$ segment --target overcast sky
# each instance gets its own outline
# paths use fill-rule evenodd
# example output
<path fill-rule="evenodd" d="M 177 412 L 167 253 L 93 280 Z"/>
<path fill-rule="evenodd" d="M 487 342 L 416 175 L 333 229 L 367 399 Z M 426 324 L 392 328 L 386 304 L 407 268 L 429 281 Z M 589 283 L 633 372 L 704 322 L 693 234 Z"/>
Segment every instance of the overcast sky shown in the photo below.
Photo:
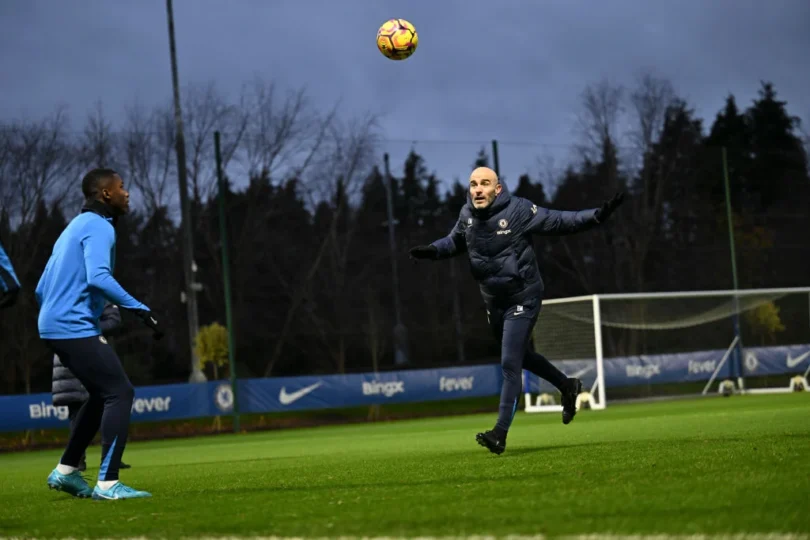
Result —
<path fill-rule="evenodd" d="M 575 138 L 575 116 L 579 111 L 579 95 L 586 85 L 605 77 L 617 83 L 631 84 L 638 71 L 648 69 L 672 80 L 676 89 L 709 124 L 730 92 L 745 107 L 755 98 L 761 80 L 771 80 L 794 114 L 810 122 L 810 0 L 798 0 L 430 0 L 174 0 L 180 83 L 214 81 L 224 94 L 237 96 L 240 86 L 257 74 L 286 88 L 306 87 L 314 103 L 325 111 L 339 99 L 346 116 L 370 111 L 382 115 L 381 123 L 393 164 L 399 167 L 413 140 L 431 168 L 447 179 L 465 178 L 479 148 L 494 138 L 501 140 L 501 171 L 508 178 L 539 170 L 535 158 L 549 153 L 564 161 Z M 99 98 L 114 121 L 121 119 L 123 107 L 137 99 L 146 105 L 167 101 L 171 94 L 165 2 L 161 0 L 0 0 L 0 118 L 39 117 L 66 103 L 77 126 Z M 374 37 L 379 24 L 391 17 L 408 18 L 416 27 L 421 40 L 416 54 L 405 62 L 388 61 L 376 50 Z"/>

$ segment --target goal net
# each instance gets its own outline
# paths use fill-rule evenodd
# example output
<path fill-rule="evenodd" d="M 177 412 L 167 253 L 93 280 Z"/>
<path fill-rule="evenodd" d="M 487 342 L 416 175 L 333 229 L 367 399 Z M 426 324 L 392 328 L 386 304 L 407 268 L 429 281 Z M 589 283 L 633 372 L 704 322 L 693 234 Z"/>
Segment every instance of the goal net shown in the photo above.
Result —
<path fill-rule="evenodd" d="M 531 339 L 534 349 L 545 356 L 568 376 L 581 378 L 584 392 L 578 398 L 578 408 L 604 409 L 608 400 L 618 400 L 715 394 L 782 392 L 809 390 L 807 380 L 810 373 L 810 289 L 804 288 L 596 295 L 545 300 Z M 561 409 L 559 392 L 547 382 L 524 370 L 524 407 L 527 412 L 557 411 Z"/>

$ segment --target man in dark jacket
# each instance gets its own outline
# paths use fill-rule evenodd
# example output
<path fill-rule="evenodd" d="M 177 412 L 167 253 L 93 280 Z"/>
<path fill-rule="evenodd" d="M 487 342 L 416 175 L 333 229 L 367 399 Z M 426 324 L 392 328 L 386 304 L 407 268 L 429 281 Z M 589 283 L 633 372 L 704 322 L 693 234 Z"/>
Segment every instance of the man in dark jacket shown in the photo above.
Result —
<path fill-rule="evenodd" d="M 565 235 L 587 230 L 606 221 L 623 199 L 623 194 L 618 194 L 599 208 L 575 212 L 551 210 L 537 206 L 527 199 L 511 196 L 492 169 L 480 166 L 471 173 L 467 203 L 461 210 L 456 224 L 449 235 L 426 246 L 413 247 L 409 254 L 416 259 L 438 260 L 468 253 L 472 274 L 477 281 L 486 306 L 490 327 L 500 345 L 503 380 L 498 419 L 494 429 L 477 434 L 477 442 L 498 455 L 505 450 L 506 437 L 517 409 L 522 384 L 521 371 L 525 369 L 550 382 L 561 392 L 563 408 L 562 421 L 567 425 L 576 414 L 576 398 L 583 388 L 580 380 L 567 377 L 543 356 L 533 351 L 529 345 L 531 332 L 540 312 L 544 289 L 531 241 L 532 235 Z"/>
<path fill-rule="evenodd" d="M 52 385 L 52 402 L 54 407 L 64 406 L 68 407 L 71 433 L 75 428 L 77 416 L 82 406 L 89 398 L 89 394 L 77 377 L 66 367 L 62 364 L 58 356 L 54 355 L 53 362 Z M 120 327 L 122 320 L 118 306 L 107 303 L 99 319 L 100 329 L 105 338 L 110 336 L 114 331 Z M 78 468 L 81 472 L 86 470 L 86 452 L 81 458 Z M 121 462 L 119 469 L 127 469 L 131 466 Z"/>

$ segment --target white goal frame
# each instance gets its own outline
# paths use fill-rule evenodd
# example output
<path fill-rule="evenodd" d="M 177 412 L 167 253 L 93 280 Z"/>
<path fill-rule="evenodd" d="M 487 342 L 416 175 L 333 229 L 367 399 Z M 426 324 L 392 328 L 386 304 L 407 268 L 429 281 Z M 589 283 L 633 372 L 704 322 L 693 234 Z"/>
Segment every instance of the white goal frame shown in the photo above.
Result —
<path fill-rule="evenodd" d="M 596 372 L 596 377 L 594 383 L 590 389 L 582 391 L 577 398 L 576 407 L 578 411 L 585 403 L 595 410 L 603 410 L 606 406 L 606 393 L 604 381 L 604 372 L 600 299 L 601 295 L 589 295 L 585 296 L 552 299 L 543 301 L 544 306 L 559 304 L 589 301 L 592 303 L 593 315 Z M 562 404 L 548 404 L 542 403 L 544 395 L 538 395 L 534 403 L 532 403 L 532 397 L 530 393 L 524 390 L 524 411 L 528 413 L 545 412 L 562 412 Z"/>
<path fill-rule="evenodd" d="M 607 405 L 604 377 L 604 365 L 601 314 L 601 301 L 621 300 L 726 297 L 730 297 L 737 300 L 741 297 L 765 295 L 777 295 L 808 294 L 808 309 L 810 313 L 810 287 L 795 287 L 791 288 L 776 288 L 698 291 L 639 293 L 599 294 L 544 300 L 543 306 L 590 301 L 593 307 L 594 344 L 596 371 L 596 378 L 591 388 L 583 391 L 578 397 L 576 403 L 578 411 L 584 404 L 595 410 L 604 410 Z M 802 385 L 805 391 L 810 391 L 808 380 L 810 376 L 810 365 L 802 375 L 792 376 L 788 385 L 782 387 L 746 389 L 742 372 L 738 379 L 736 388 L 729 388 L 729 381 L 718 381 L 718 393 L 731 390 L 735 394 L 768 394 L 785 393 L 795 391 L 797 386 Z M 547 412 L 560 412 L 562 408 L 561 404 L 542 402 L 547 398 L 545 394 L 538 395 L 534 402 L 524 383 L 524 411 L 528 413 Z M 730 356 L 740 337 L 735 336 L 701 394 L 708 394 L 720 370 Z M 745 354 L 744 338 L 741 353 Z"/>

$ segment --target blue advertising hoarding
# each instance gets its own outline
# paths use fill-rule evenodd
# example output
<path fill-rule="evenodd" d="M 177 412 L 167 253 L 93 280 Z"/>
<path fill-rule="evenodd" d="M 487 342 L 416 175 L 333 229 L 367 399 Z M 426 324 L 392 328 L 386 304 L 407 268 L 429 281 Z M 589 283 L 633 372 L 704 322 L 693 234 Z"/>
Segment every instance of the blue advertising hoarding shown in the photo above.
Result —
<path fill-rule="evenodd" d="M 719 349 L 686 353 L 607 358 L 603 361 L 605 384 L 608 395 L 610 388 L 673 383 L 707 382 L 719 365 L 726 351 Z M 745 377 L 803 373 L 810 367 L 810 345 L 745 348 L 743 368 Z M 596 379 L 596 363 L 592 360 L 569 360 L 552 362 L 567 375 L 579 377 L 585 387 L 590 388 Z M 550 392 L 554 387 L 530 373 L 524 371 L 524 384 L 530 393 Z M 728 359 L 717 373 L 716 380 L 722 380 L 732 376 L 730 359 Z"/>
<path fill-rule="evenodd" d="M 392 403 L 435 401 L 469 397 L 496 396 L 500 393 L 502 377 L 500 365 L 492 364 L 481 366 L 355 374 L 249 379 L 238 380 L 240 413 L 263 413 L 310 410 Z M 229 383 L 223 380 L 197 384 L 182 384 L 136 387 L 132 410 L 132 422 L 172 420 L 229 414 L 233 407 L 233 394 Z M 605 384 L 609 398 L 610 388 L 640 385 L 705 381 L 709 379 L 724 355 L 724 349 L 683 354 L 610 358 L 604 360 Z M 67 407 L 52 407 L 50 393 L 0 396 L 0 432 L 68 427 Z M 785 347 L 746 348 L 744 356 L 745 376 L 803 373 L 810 365 L 810 344 Z M 587 388 L 591 387 L 596 377 L 596 365 L 593 359 L 554 362 L 566 375 L 580 377 Z M 524 371 L 524 391 L 535 393 L 553 390 L 551 385 Z M 730 376 L 728 361 L 717 374 L 718 381 Z"/>
<path fill-rule="evenodd" d="M 500 392 L 500 368 L 496 365 L 487 365 L 443 369 L 338 375 L 251 379 L 238 380 L 240 413 L 260 413 L 308 410 L 390 403 L 414 402 L 494 395 Z M 229 382 L 215 381 L 198 384 L 182 384 L 136 387 L 132 410 L 132 422 L 171 420 L 229 414 L 233 407 L 233 394 Z M 53 407 L 50 392 L 25 395 L 0 396 L 0 431 L 14 431 L 68 427 L 68 407 Z"/>

